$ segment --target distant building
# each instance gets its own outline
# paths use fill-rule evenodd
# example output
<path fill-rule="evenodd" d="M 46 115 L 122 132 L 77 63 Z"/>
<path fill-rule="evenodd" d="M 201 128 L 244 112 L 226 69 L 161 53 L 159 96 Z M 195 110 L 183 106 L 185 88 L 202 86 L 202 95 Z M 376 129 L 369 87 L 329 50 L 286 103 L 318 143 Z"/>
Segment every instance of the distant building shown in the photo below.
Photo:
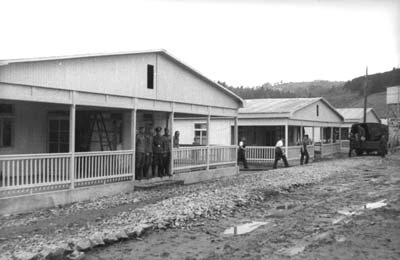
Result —
<path fill-rule="evenodd" d="M 352 124 L 358 123 L 362 123 L 363 122 L 364 114 L 364 109 L 362 108 L 338 108 L 337 111 L 343 116 L 344 120 L 342 128 L 342 139 L 346 139 L 347 138 Z M 366 122 L 375 123 L 381 123 L 381 120 L 376 113 L 373 108 L 367 108 L 366 115 Z"/>
<path fill-rule="evenodd" d="M 269 161 L 273 160 L 273 149 L 278 139 L 285 138 L 285 146 L 288 151 L 289 159 L 297 160 L 299 157 L 299 144 L 305 134 L 307 134 L 312 142 L 321 142 L 322 144 L 340 146 L 339 142 L 335 142 L 340 139 L 340 134 L 343 118 L 330 103 L 323 98 L 270 98 L 266 99 L 259 99 L 245 100 L 245 106 L 239 109 L 238 134 L 238 138 L 245 137 L 248 145 L 248 156 L 249 160 L 265 160 Z M 216 118 L 211 121 L 210 127 L 211 129 L 211 144 L 222 145 L 236 144 L 238 142 L 234 138 L 234 120 Z M 204 119 L 191 118 L 176 120 L 174 126 L 177 130 L 181 130 L 187 135 L 184 139 L 190 146 L 202 134 L 197 127 L 204 123 Z M 227 125 L 231 126 L 230 131 L 228 130 Z M 340 151 L 339 148 L 335 150 Z"/>

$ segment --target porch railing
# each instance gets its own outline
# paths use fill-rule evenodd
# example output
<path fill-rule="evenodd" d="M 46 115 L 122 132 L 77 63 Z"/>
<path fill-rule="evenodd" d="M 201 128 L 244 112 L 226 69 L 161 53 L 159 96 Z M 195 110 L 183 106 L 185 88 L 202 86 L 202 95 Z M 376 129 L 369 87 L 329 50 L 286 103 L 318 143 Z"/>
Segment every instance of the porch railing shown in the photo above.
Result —
<path fill-rule="evenodd" d="M 71 154 L 67 153 L 62 153 L 58 154 L 41 154 L 7 155 L 0 155 L 0 188 L 3 190 L 10 190 L 20 188 L 25 188 L 49 185 L 64 184 L 69 183 L 70 179 L 69 162 L 70 164 Z"/>
<path fill-rule="evenodd" d="M 265 162 L 274 161 L 275 155 L 275 147 L 271 146 L 247 146 L 246 149 L 246 159 L 250 162 L 255 162 L 260 163 Z"/>
<path fill-rule="evenodd" d="M 321 153 L 322 157 L 330 155 L 333 155 L 341 152 L 341 146 L 340 142 L 335 142 L 337 143 L 322 144 L 321 147 Z"/>
<path fill-rule="evenodd" d="M 289 146 L 288 148 L 287 155 L 287 159 L 290 160 L 299 160 L 301 156 L 301 146 Z M 314 145 L 307 145 L 307 150 L 310 158 L 314 158 Z"/>
<path fill-rule="evenodd" d="M 228 164 L 236 164 L 237 156 L 237 146 L 199 146 L 195 147 L 191 147 L 173 148 L 173 170 L 184 170 L 199 169 L 204 168 L 208 166 L 220 166 Z"/>
<path fill-rule="evenodd" d="M 133 174 L 132 162 L 133 156 L 133 150 L 123 150 L 121 151 L 95 152 L 89 152 L 75 153 L 75 180 L 79 186 L 79 182 L 102 181 L 106 182 L 116 179 L 122 180 L 122 178 L 131 178 Z"/>

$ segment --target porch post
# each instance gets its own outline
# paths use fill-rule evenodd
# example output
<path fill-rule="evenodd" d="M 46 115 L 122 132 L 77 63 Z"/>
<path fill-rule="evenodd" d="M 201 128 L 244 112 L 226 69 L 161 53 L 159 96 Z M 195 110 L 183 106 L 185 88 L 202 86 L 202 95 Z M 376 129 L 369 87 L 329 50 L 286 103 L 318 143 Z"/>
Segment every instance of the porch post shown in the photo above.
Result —
<path fill-rule="evenodd" d="M 303 140 L 303 125 L 300 125 L 300 144 Z"/>
<path fill-rule="evenodd" d="M 208 107 L 207 124 L 207 157 L 206 166 L 207 164 L 206 170 L 208 171 L 210 167 L 209 168 L 210 160 L 210 131 L 211 115 L 211 109 L 212 108 Z"/>
<path fill-rule="evenodd" d="M 234 117 L 234 139 L 233 146 L 234 144 L 236 148 L 235 153 L 236 158 L 235 162 L 235 166 L 237 166 L 237 158 L 238 150 L 237 152 L 238 146 L 238 116 Z"/>
<path fill-rule="evenodd" d="M 333 132 L 334 128 L 335 127 L 331 127 L 331 144 L 333 144 L 333 140 L 334 130 Z"/>
<path fill-rule="evenodd" d="M 174 169 L 173 165 L 174 161 L 174 155 L 173 151 L 174 147 L 174 113 L 174 103 L 172 103 L 172 112 L 170 114 L 170 126 L 171 146 L 171 150 L 170 163 L 170 167 L 169 171 L 172 176 L 173 173 L 173 169 Z"/>
<path fill-rule="evenodd" d="M 312 129 L 312 142 L 315 143 L 315 127 L 313 124 Z"/>
<path fill-rule="evenodd" d="M 74 189 L 75 185 L 75 133 L 76 113 L 76 107 L 75 103 L 74 103 L 70 105 L 69 118 L 69 127 L 70 125 L 69 134 L 69 151 L 71 155 L 69 167 L 69 171 L 71 184 L 71 189 Z"/>
<path fill-rule="evenodd" d="M 136 177 L 135 176 L 135 161 L 136 153 L 135 155 L 136 149 L 136 128 L 137 122 L 136 124 L 137 118 L 137 109 L 135 108 L 131 110 L 131 142 L 132 158 L 131 162 L 132 166 L 132 181 L 135 181 Z M 136 101 L 135 104 L 136 106 Z"/>
<path fill-rule="evenodd" d="M 286 156 L 288 156 L 288 121 L 286 121 L 285 126 L 285 142 Z"/>

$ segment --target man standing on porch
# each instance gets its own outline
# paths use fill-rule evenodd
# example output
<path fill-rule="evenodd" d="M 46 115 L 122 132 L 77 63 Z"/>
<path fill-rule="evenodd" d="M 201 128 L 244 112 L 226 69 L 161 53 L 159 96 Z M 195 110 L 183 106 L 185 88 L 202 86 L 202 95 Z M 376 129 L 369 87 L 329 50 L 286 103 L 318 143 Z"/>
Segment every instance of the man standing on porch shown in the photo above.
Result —
<path fill-rule="evenodd" d="M 303 163 L 308 164 L 309 158 L 309 154 L 307 148 L 307 144 L 308 146 L 310 142 L 309 141 L 308 135 L 305 135 L 303 138 L 301 145 L 301 150 L 300 148 L 301 155 L 300 160 L 300 164 L 303 165 Z M 304 162 L 304 158 L 305 156 L 305 160 Z"/>
<path fill-rule="evenodd" d="M 161 136 L 161 132 L 162 128 L 160 127 L 156 127 L 155 132 L 156 130 L 156 134 L 153 139 L 153 152 L 154 158 L 153 156 L 154 162 L 154 170 L 153 177 L 157 176 L 158 177 L 162 177 L 163 165 L 163 137 Z M 155 169 L 157 165 L 157 175 L 155 175 L 156 169 Z"/>
<path fill-rule="evenodd" d="M 164 131 L 164 135 L 162 139 L 163 147 L 163 171 L 162 171 L 164 176 L 172 176 L 172 174 L 170 172 L 171 151 L 172 150 L 171 143 L 171 137 L 169 133 L 169 129 L 165 127 Z"/>
<path fill-rule="evenodd" d="M 140 127 L 139 130 L 139 132 L 136 137 L 136 168 L 136 175 L 135 175 L 137 180 L 141 180 L 144 176 L 143 175 L 143 171 L 145 159 L 145 142 L 144 127 Z"/>
<path fill-rule="evenodd" d="M 154 165 L 153 164 L 153 140 L 154 132 L 152 126 L 148 126 L 146 130 L 145 141 L 145 154 L 144 171 L 144 175 L 145 175 L 147 179 L 151 178 L 150 173 L 150 166 Z M 152 167 L 152 177 L 155 177 L 154 167 Z"/>
<path fill-rule="evenodd" d="M 243 163 L 243 165 L 246 170 L 248 167 L 245 152 L 246 152 L 245 147 L 246 149 L 246 138 L 244 137 L 242 137 L 240 143 L 239 141 L 238 158 L 238 164 L 241 160 Z"/>
<path fill-rule="evenodd" d="M 279 139 L 276 144 L 275 147 L 275 161 L 274 159 L 273 169 L 277 169 L 277 164 L 280 159 L 282 159 L 284 163 L 285 167 L 289 167 L 289 165 L 287 161 L 287 159 L 283 150 L 282 151 L 284 140 L 285 139 Z"/>

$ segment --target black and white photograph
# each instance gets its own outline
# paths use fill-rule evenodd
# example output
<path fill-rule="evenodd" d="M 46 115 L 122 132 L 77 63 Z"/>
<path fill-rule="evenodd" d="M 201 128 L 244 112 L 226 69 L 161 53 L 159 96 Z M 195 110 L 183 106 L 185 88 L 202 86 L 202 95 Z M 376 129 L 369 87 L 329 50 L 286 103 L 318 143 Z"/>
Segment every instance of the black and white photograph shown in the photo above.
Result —
<path fill-rule="evenodd" d="M 0 0 L 0 260 L 286 260 L 400 260 L 400 0 L 35 0 Z"/>

